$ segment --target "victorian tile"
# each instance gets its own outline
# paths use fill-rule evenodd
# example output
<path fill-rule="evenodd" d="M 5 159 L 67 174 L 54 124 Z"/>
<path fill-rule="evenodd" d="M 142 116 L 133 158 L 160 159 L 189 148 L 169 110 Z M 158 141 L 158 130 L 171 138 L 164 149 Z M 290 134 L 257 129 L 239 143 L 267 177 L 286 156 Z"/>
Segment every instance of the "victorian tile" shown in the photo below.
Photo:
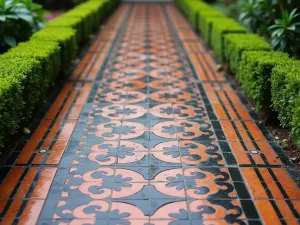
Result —
<path fill-rule="evenodd" d="M 218 63 L 210 53 L 208 47 L 195 33 L 188 22 L 172 4 L 122 4 L 108 20 L 74 68 L 68 81 L 56 87 L 54 92 L 40 108 L 46 114 L 36 117 L 29 127 L 33 132 L 8 148 L 12 150 L 0 171 L 0 220 L 2 224 L 47 224 L 168 225 L 211 225 L 240 224 L 245 225 L 280 224 L 299 224 L 299 186 L 294 181 L 298 176 L 287 156 L 261 122 L 244 95 L 225 73 L 215 70 Z"/>

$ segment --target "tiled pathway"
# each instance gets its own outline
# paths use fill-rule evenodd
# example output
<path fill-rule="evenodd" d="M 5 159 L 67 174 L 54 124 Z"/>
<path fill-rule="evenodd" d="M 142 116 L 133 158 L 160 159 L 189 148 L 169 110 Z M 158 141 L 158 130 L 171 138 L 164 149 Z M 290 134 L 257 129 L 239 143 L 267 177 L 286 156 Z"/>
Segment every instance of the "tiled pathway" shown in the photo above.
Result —
<path fill-rule="evenodd" d="M 127 5 L 123 4 L 109 20 L 71 76 L 43 119 L 36 118 L 39 125 L 31 137 L 23 140 L 14 151 L 1 171 L 0 206 L 2 224 L 38 224 L 161 225 L 201 225 L 246 224 L 257 225 L 298 224 L 300 208 L 300 191 L 285 168 L 291 166 L 283 153 L 260 123 L 247 102 L 221 72 L 215 72 L 216 65 L 209 52 L 173 5 L 147 4 Z M 44 148 L 47 153 L 38 153 Z"/>

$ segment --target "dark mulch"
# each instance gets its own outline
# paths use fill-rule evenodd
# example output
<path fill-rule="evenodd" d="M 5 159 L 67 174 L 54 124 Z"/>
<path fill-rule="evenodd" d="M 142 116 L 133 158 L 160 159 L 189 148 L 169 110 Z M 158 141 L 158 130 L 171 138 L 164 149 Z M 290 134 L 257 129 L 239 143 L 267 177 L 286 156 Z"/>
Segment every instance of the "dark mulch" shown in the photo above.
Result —
<path fill-rule="evenodd" d="M 289 136 L 289 132 L 288 130 L 275 125 L 266 125 L 267 128 L 272 134 L 282 148 L 287 154 L 289 158 L 295 165 L 298 171 L 300 171 L 300 148 L 295 145 L 293 139 Z"/>

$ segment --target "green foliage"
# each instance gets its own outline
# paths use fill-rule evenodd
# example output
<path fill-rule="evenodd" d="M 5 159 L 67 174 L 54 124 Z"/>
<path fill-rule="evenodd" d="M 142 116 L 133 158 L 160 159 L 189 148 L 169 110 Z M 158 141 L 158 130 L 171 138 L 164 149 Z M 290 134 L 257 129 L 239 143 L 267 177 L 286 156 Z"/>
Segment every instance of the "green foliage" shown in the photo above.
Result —
<path fill-rule="evenodd" d="M 33 110 L 46 92 L 48 87 L 54 84 L 54 82 L 59 72 L 67 72 L 77 51 L 76 33 L 83 35 L 88 36 L 97 25 L 102 21 L 99 16 L 100 11 L 103 20 L 104 7 L 108 4 L 115 7 L 119 1 L 92 1 L 84 5 L 75 9 L 59 18 L 54 20 L 48 24 L 46 28 L 37 32 L 32 36 L 30 41 L 20 43 L 15 47 L 11 48 L 8 52 L 0 56 L 0 148 L 3 144 L 4 138 L 16 132 L 21 124 L 27 120 L 32 114 Z M 0 23 L 4 17 L 0 13 Z M 0 0 L 0 4 L 5 4 Z"/>
<path fill-rule="evenodd" d="M 234 3 L 228 3 L 228 4 L 224 10 L 224 14 L 229 17 L 234 19 L 237 20 L 239 19 L 241 7 L 241 3 L 245 1 L 243 0 L 236 0 L 236 2 Z"/>
<path fill-rule="evenodd" d="M 224 37 L 224 48 L 225 58 L 229 61 L 230 67 L 233 73 L 237 74 L 239 73 L 238 69 L 242 54 L 245 51 L 258 50 L 267 51 L 271 51 L 271 47 L 269 43 L 268 43 L 261 37 L 257 35 L 253 34 L 226 34 Z"/>
<path fill-rule="evenodd" d="M 178 8 L 182 11 L 183 11 L 183 7 L 184 1 L 180 0 L 174 0 L 175 3 Z"/>
<path fill-rule="evenodd" d="M 89 1 L 87 2 L 82 4 L 75 8 L 77 9 L 74 10 L 82 10 L 89 11 L 93 14 L 93 18 L 94 24 L 93 29 L 95 30 L 102 21 L 103 21 L 105 13 L 105 8 L 104 8 L 106 4 L 105 1 Z M 110 10 L 109 8 L 108 10 Z"/>
<path fill-rule="evenodd" d="M 120 4 L 121 0 L 113 0 L 115 1 L 107 0 L 103 0 L 101 1 L 105 4 L 104 5 L 105 16 L 107 16 Z M 89 2 L 93 2 L 96 1 L 96 2 L 99 0 L 89 0 Z"/>
<path fill-rule="evenodd" d="M 33 0 L 0 0 L 0 52 L 4 52 L 11 47 L 16 45 L 18 42 L 27 40 L 32 34 L 43 27 L 45 19 L 44 16 L 44 11 L 41 5 L 36 4 L 31 1 Z"/>
<path fill-rule="evenodd" d="M 300 108 L 300 62 L 295 60 L 291 60 L 290 62 L 283 65 L 281 64 L 275 67 L 272 72 L 271 81 L 272 88 L 271 88 L 273 107 L 278 113 L 278 117 L 283 127 L 290 128 L 292 132 L 291 133 L 294 137 L 298 145 L 300 145 L 300 138 L 299 134 L 300 130 L 300 126 L 299 122 L 300 120 L 300 116 L 299 112 Z"/>
<path fill-rule="evenodd" d="M 283 65 L 281 64 L 275 67 L 272 72 L 271 81 L 272 89 L 271 87 L 272 96 L 272 100 L 274 109 L 278 112 L 279 119 L 283 127 L 290 127 L 293 115 L 293 111 L 295 107 L 296 103 L 296 99 L 300 96 L 300 61 L 293 60 L 288 63 Z"/>
<path fill-rule="evenodd" d="M 82 22 L 83 31 L 84 37 L 82 38 L 87 39 L 89 35 L 90 34 L 91 34 L 93 30 L 94 23 L 94 19 L 93 12 L 89 10 L 82 9 L 78 9 L 74 8 L 74 9 L 68 11 L 67 13 L 63 14 L 63 17 L 68 18 L 80 18 Z"/>
<path fill-rule="evenodd" d="M 49 86 L 54 85 L 54 82 L 58 74 L 61 63 L 60 48 L 58 42 L 44 42 L 31 40 L 27 42 L 21 43 L 17 46 L 11 49 L 1 57 L 10 58 L 32 58 L 37 60 L 41 63 L 43 70 L 43 74 L 42 78 L 43 84 L 42 84 L 44 92 L 48 89 Z"/>
<path fill-rule="evenodd" d="M 36 33 L 32 36 L 32 40 L 37 40 L 45 42 L 58 42 L 61 49 L 61 63 L 63 70 L 64 73 L 68 72 L 70 65 L 76 54 L 78 47 L 76 43 L 78 43 L 76 41 L 75 30 L 74 30 L 70 28 L 46 28 Z"/>
<path fill-rule="evenodd" d="M 292 127 L 291 133 L 292 135 L 295 139 L 297 146 L 300 146 L 300 96 L 298 96 L 297 100 L 295 102 L 295 106 L 293 110 L 293 114 Z"/>
<path fill-rule="evenodd" d="M 215 10 L 208 10 L 210 11 L 206 11 L 199 13 L 198 21 L 199 31 L 201 31 L 202 34 L 204 39 L 206 40 L 209 45 L 211 41 L 211 39 L 212 21 L 216 20 L 218 19 L 219 21 L 221 16 L 221 18 L 225 18 L 225 16 L 221 13 Z"/>
<path fill-rule="evenodd" d="M 179 3 L 178 4 L 180 5 L 180 9 L 181 9 L 183 14 L 187 16 L 188 10 L 188 3 L 191 2 L 196 3 L 199 1 L 195 0 L 189 0 L 183 1 L 179 0 Z"/>
<path fill-rule="evenodd" d="M 272 47 L 277 50 L 287 52 L 292 55 L 299 55 L 300 49 L 300 22 L 297 22 L 297 19 L 300 18 L 300 14 L 296 13 L 297 9 L 294 9 L 290 14 L 286 11 L 285 10 L 283 14 L 281 19 L 277 19 L 275 20 L 275 24 L 269 27 L 269 28 L 272 32 L 271 36 L 272 42 Z"/>
<path fill-rule="evenodd" d="M 22 113 L 24 106 L 23 97 L 22 99 L 23 93 L 23 88 L 20 83 L 25 79 L 24 75 L 18 73 L 13 76 L 6 76 L 2 77 L 0 71 L 0 147 L 4 146 L 3 145 L 4 137 L 15 133 L 19 127 L 20 119 L 22 117 Z"/>
<path fill-rule="evenodd" d="M 200 1 L 190 1 L 192 0 L 186 2 L 186 4 L 185 9 L 186 7 L 186 13 L 188 18 L 194 29 L 198 29 L 198 20 L 199 12 L 201 11 L 214 10 L 212 7 L 205 3 Z"/>
<path fill-rule="evenodd" d="M 48 23 L 47 23 L 46 27 L 65 28 L 73 28 L 76 32 L 76 39 L 78 44 L 81 42 L 84 37 L 83 29 L 82 28 L 83 24 L 81 19 L 77 17 L 66 17 L 62 16 L 57 18 L 56 18 L 51 21 Z"/>
<path fill-rule="evenodd" d="M 268 31 L 268 27 L 272 24 L 273 20 L 275 17 L 277 9 L 276 7 L 277 3 L 277 0 L 249 0 L 244 4 L 242 6 L 241 13 L 239 18 L 246 27 L 252 32 L 257 33 L 263 36 L 267 37 L 269 36 Z"/>
<path fill-rule="evenodd" d="M 239 18 L 246 27 L 252 32 L 257 33 L 265 38 L 272 43 L 272 49 L 286 52 L 291 55 L 299 57 L 300 45 L 300 14 L 295 13 L 300 6 L 299 1 L 287 0 L 288 1 L 268 0 L 247 0 L 247 2 L 242 5 L 241 13 Z"/>
<path fill-rule="evenodd" d="M 287 54 L 283 53 L 275 52 L 268 52 L 266 55 L 266 51 L 244 51 L 241 59 L 239 71 L 237 77 L 243 89 L 247 94 L 251 98 L 256 102 L 256 110 L 264 109 L 265 112 L 269 112 L 269 109 L 271 105 L 271 85 L 270 81 L 272 69 L 277 65 L 281 63 L 283 64 L 289 62 L 290 60 Z"/>
<path fill-rule="evenodd" d="M 211 27 L 211 45 L 216 55 L 220 60 L 224 60 L 224 35 L 230 33 L 245 33 L 247 30 L 242 26 L 234 20 L 229 18 L 222 18 L 222 19 L 221 23 L 219 18 L 215 18 L 217 19 L 211 20 L 212 29 Z"/>
<path fill-rule="evenodd" d="M 22 111 L 23 115 L 21 119 L 28 119 L 30 116 L 40 98 L 42 91 L 43 80 L 42 69 L 41 63 L 37 60 L 29 58 L 8 58 L 1 56 L 0 63 L 0 77 L 3 78 L 11 76 L 16 76 L 21 85 L 23 89 L 23 95 L 22 93 L 23 102 L 25 103 L 25 107 Z M 19 104 L 16 101 L 15 104 Z"/>

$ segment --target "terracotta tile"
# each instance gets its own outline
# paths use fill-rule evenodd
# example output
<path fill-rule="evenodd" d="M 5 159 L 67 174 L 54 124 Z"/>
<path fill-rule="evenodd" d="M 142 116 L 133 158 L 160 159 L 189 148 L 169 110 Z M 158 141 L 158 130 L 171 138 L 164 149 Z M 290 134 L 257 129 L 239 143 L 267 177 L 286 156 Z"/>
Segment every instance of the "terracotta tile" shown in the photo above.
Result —
<path fill-rule="evenodd" d="M 59 164 L 60 161 L 64 153 L 69 142 L 64 140 L 60 141 L 56 141 L 51 150 L 51 152 L 46 162 L 46 164 Z"/>
<path fill-rule="evenodd" d="M 45 168 L 41 173 L 32 193 L 31 197 L 33 198 L 37 198 L 44 199 L 46 198 L 49 192 L 49 190 L 55 175 L 57 170 L 56 168 Z"/>
<path fill-rule="evenodd" d="M 277 215 L 269 200 L 256 200 L 255 202 L 257 206 L 261 216 L 265 224 L 270 224 L 279 225 L 281 224 L 280 220 Z"/>
<path fill-rule="evenodd" d="M 3 214 L 4 212 L 5 207 L 8 202 L 8 200 L 1 200 L 0 203 L 0 213 Z"/>
<path fill-rule="evenodd" d="M 17 200 L 13 200 L 3 218 L 3 222 L 4 220 L 6 224 L 13 224 L 13 223 L 15 219 L 16 218 L 21 206 L 22 206 L 23 202 L 23 200 L 21 200 L 15 199 Z"/>
<path fill-rule="evenodd" d="M 284 220 L 289 222 L 287 223 L 289 224 L 293 224 L 291 225 L 295 224 L 295 225 L 299 223 L 299 222 L 295 217 L 295 216 L 291 210 L 291 209 L 285 200 L 275 200 L 275 202 L 279 209 L 282 215 Z"/>
<path fill-rule="evenodd" d="M 89 80 L 95 80 L 97 76 L 98 71 L 100 70 L 102 66 L 105 59 L 105 55 L 103 54 L 99 54 L 99 55 L 95 61 L 95 63 L 92 68 L 89 74 L 88 79 Z"/>
<path fill-rule="evenodd" d="M 265 189 L 261 183 L 258 177 L 253 168 L 242 168 L 241 170 L 250 189 L 252 194 L 255 199 L 259 199 L 261 198 L 268 199 L 268 196 Z"/>
<path fill-rule="evenodd" d="M 80 75 L 80 74 L 84 69 L 84 68 L 89 61 L 91 60 L 92 56 L 92 54 L 90 53 L 86 53 L 85 55 L 80 62 L 76 67 L 75 69 L 71 75 L 70 79 L 72 80 L 76 80 Z"/>
<path fill-rule="evenodd" d="M 47 119 L 53 119 L 57 114 L 63 103 L 68 96 L 69 93 L 72 89 L 74 87 L 72 83 L 66 83 L 63 88 L 63 89 L 60 93 L 51 107 L 45 117 Z"/>
<path fill-rule="evenodd" d="M 207 81 L 208 79 L 206 74 L 202 67 L 202 65 L 200 63 L 199 56 L 198 54 L 190 53 L 189 52 L 189 56 L 191 60 L 192 61 L 196 72 L 198 76 L 201 81 Z"/>
<path fill-rule="evenodd" d="M 16 161 L 16 164 L 29 164 L 27 163 L 36 164 L 58 164 L 65 150 L 68 143 L 68 141 L 66 140 L 46 140 L 42 142 L 40 141 L 28 141 L 25 146 L 21 153 Z M 47 150 L 47 153 L 39 153 L 39 150 Z"/>
<path fill-rule="evenodd" d="M 20 168 L 12 168 L 8 174 L 3 182 L 1 183 L 0 188 L 0 198 L 9 198 L 17 184 L 22 175 L 25 170 L 25 168 L 18 167 Z"/>
<path fill-rule="evenodd" d="M 272 173 L 273 172 L 287 194 L 289 198 L 298 199 L 299 199 L 300 195 L 300 193 L 299 189 L 295 183 L 289 175 L 284 168 L 276 168 L 272 169 Z"/>
<path fill-rule="evenodd" d="M 44 204 L 44 200 L 28 200 L 28 201 L 25 208 L 20 217 L 19 222 L 18 224 L 23 225 L 29 225 L 36 224 L 36 222 L 37 222 L 42 209 Z"/>
<path fill-rule="evenodd" d="M 229 141 L 230 144 L 238 163 L 241 164 L 251 164 L 251 162 L 248 156 L 244 150 L 242 144 L 240 142 L 236 141 Z"/>
<path fill-rule="evenodd" d="M 50 127 L 53 121 L 51 120 L 42 120 L 40 124 L 36 130 L 33 134 L 31 138 L 31 140 L 39 140 L 43 139 L 43 138 Z"/>
<path fill-rule="evenodd" d="M 168 224 L 188 225 L 201 224 L 297 224 L 299 220 L 300 202 L 299 189 L 285 169 L 289 165 L 262 125 L 258 123 L 259 117 L 250 109 L 246 99 L 227 78 L 224 72 L 216 70 L 217 64 L 209 49 L 174 5 L 170 4 L 122 4 L 107 20 L 88 50 L 76 66 L 44 118 L 31 137 L 25 137 L 20 147 L 13 150 L 7 163 L 0 171 L 0 209 L 2 224 L 84 224 Z M 39 153 L 44 148 L 47 153 Z"/>
<path fill-rule="evenodd" d="M 22 182 L 21 186 L 19 187 L 18 191 L 14 197 L 15 198 L 21 198 L 21 199 L 26 197 L 26 195 L 30 188 L 38 172 L 38 168 L 30 168 L 23 181 Z"/>

